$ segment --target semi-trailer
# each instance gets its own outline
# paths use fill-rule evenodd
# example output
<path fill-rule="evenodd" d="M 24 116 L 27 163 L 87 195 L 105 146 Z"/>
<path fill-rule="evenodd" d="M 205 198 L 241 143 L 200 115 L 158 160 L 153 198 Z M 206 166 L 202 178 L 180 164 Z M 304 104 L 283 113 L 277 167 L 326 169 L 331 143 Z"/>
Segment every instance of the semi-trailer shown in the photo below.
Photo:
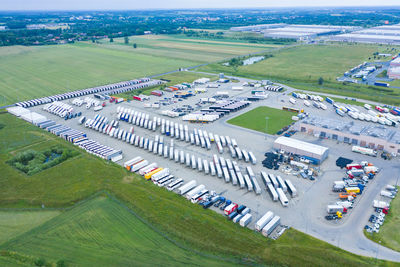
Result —
<path fill-rule="evenodd" d="M 152 170 L 152 171 L 145 174 L 144 177 L 145 179 L 149 180 L 153 174 L 154 174 L 163 170 L 163 168 L 158 168 L 154 170 Z"/>
<path fill-rule="evenodd" d="M 289 202 L 285 194 L 282 189 L 283 188 L 277 188 L 276 190 L 279 197 L 279 199 L 281 203 L 284 207 L 288 206 Z"/>
<path fill-rule="evenodd" d="M 232 169 L 230 169 L 229 172 L 232 182 L 232 183 L 234 186 L 237 185 L 238 181 L 238 179 L 234 170 Z"/>
<path fill-rule="evenodd" d="M 272 184 L 276 190 L 279 186 L 279 183 L 278 183 L 275 175 L 271 173 L 268 174 L 268 175 L 272 183 Z"/>
<path fill-rule="evenodd" d="M 177 190 L 180 195 L 184 195 L 185 194 L 191 190 L 196 187 L 197 182 L 195 180 L 191 180 L 191 181 L 178 188 L 178 190 Z"/>
<path fill-rule="evenodd" d="M 207 189 L 204 189 L 202 190 L 193 196 L 190 198 L 192 199 L 190 199 L 192 203 L 196 203 L 209 192 Z"/>
<path fill-rule="evenodd" d="M 276 191 L 276 190 L 272 184 L 273 183 L 270 183 L 266 185 L 267 192 L 270 194 L 272 200 L 274 201 L 278 201 L 279 197 Z"/>
<path fill-rule="evenodd" d="M 250 175 L 245 174 L 244 177 L 245 182 L 248 189 L 248 191 L 253 191 L 253 185 L 251 180 L 249 176 Z"/>
<path fill-rule="evenodd" d="M 145 167 L 138 170 L 138 173 L 143 176 L 146 173 L 152 170 L 157 168 L 158 164 L 157 166 L 157 163 L 151 163 L 151 164 Z"/>
<path fill-rule="evenodd" d="M 239 183 L 240 188 L 244 188 L 246 185 L 244 178 L 241 172 L 240 171 L 236 171 L 236 175 Z"/>
<path fill-rule="evenodd" d="M 270 220 L 262 230 L 262 234 L 266 237 L 268 237 L 279 224 L 280 226 L 280 217 L 278 216 L 273 216 L 275 217 Z"/>
<path fill-rule="evenodd" d="M 224 214 L 228 216 L 232 213 L 238 208 L 238 204 L 234 203 L 233 203 L 229 205 L 224 208 Z"/>
<path fill-rule="evenodd" d="M 255 165 L 257 162 L 256 158 L 253 153 L 254 152 L 248 152 L 249 158 L 252 164 Z"/>
<path fill-rule="evenodd" d="M 224 178 L 226 183 L 229 183 L 230 181 L 230 177 L 229 172 L 227 167 L 223 167 L 222 169 Z"/>
<path fill-rule="evenodd" d="M 243 159 L 244 157 L 245 162 L 249 162 L 250 160 L 249 153 L 248 155 L 247 151 L 242 149 Z"/>
<path fill-rule="evenodd" d="M 280 188 L 282 188 L 283 192 L 287 192 L 287 187 L 284 181 L 280 176 L 276 176 L 278 183 Z"/>
<path fill-rule="evenodd" d="M 205 174 L 209 174 L 210 169 L 209 168 L 209 164 L 207 160 L 205 158 L 203 161 L 203 166 Z"/>
<path fill-rule="evenodd" d="M 201 185 L 197 186 L 188 192 L 187 192 L 185 196 L 187 200 L 189 200 L 195 195 L 206 188 L 205 187 L 202 183 Z"/>
<path fill-rule="evenodd" d="M 188 153 L 186 153 L 185 160 L 186 166 L 189 167 L 191 166 L 191 161 L 190 154 Z"/>
<path fill-rule="evenodd" d="M 240 219 L 239 224 L 240 226 L 245 227 L 250 223 L 252 219 L 252 215 L 249 213 L 246 214 Z"/>
<path fill-rule="evenodd" d="M 176 179 L 175 181 L 171 183 L 167 186 L 167 190 L 171 191 L 177 188 L 183 184 L 183 179 Z"/>
<path fill-rule="evenodd" d="M 297 196 L 297 190 L 294 186 L 291 181 L 286 179 L 285 182 L 286 183 L 288 192 L 290 193 L 292 198 Z"/>
<path fill-rule="evenodd" d="M 269 211 L 261 217 L 255 224 L 255 230 L 258 231 L 262 231 L 263 228 L 271 221 L 274 216 L 273 212 L 271 211 Z"/>
<path fill-rule="evenodd" d="M 215 167 L 214 162 L 210 161 L 209 164 L 210 169 L 210 173 L 213 177 L 214 176 L 216 175 L 216 171 Z"/>

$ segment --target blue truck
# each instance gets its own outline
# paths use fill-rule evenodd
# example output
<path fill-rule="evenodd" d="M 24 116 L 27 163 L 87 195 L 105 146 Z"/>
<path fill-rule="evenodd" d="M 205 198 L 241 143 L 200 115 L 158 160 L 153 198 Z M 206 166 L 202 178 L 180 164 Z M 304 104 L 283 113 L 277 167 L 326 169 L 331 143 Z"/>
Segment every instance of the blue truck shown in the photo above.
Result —
<path fill-rule="evenodd" d="M 388 83 L 380 82 L 375 82 L 374 85 L 376 86 L 389 87 L 389 84 Z"/>

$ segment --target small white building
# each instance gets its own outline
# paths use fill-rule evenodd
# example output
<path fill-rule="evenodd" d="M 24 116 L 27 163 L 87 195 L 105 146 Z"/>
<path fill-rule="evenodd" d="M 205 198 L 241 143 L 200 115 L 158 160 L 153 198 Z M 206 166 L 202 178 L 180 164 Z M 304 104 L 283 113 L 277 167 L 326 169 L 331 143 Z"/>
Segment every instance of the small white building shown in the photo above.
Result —
<path fill-rule="evenodd" d="M 306 142 L 292 138 L 284 137 L 283 136 L 277 138 L 274 143 L 273 147 L 278 150 L 282 150 L 286 152 L 296 154 L 300 156 L 304 156 L 318 160 L 320 163 L 326 159 L 330 150 L 326 147 Z"/>

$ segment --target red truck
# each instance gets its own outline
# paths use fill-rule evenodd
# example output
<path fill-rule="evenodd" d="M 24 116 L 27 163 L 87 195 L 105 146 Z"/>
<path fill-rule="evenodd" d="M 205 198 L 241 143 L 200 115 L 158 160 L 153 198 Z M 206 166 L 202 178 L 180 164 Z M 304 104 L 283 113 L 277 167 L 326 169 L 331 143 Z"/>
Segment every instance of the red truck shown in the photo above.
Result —
<path fill-rule="evenodd" d="M 238 204 L 234 203 L 233 203 L 229 205 L 224 209 L 224 213 L 225 215 L 229 215 L 233 212 L 238 208 Z"/>

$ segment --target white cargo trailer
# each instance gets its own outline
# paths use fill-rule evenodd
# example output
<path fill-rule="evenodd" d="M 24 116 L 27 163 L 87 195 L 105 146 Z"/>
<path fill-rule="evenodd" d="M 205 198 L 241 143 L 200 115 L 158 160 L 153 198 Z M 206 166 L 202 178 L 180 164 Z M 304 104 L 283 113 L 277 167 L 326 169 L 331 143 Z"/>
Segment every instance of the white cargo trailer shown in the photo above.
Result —
<path fill-rule="evenodd" d="M 191 180 L 191 181 L 187 183 L 182 186 L 177 190 L 180 195 L 184 195 L 185 194 L 191 190 L 196 186 L 197 182 L 195 180 Z"/>
<path fill-rule="evenodd" d="M 280 218 L 279 216 L 275 216 L 275 217 L 271 219 L 271 220 L 262 230 L 262 234 L 266 237 L 268 237 L 279 224 L 280 226 Z"/>
<path fill-rule="evenodd" d="M 270 194 L 272 200 L 274 201 L 278 201 L 279 197 L 276 191 L 276 190 L 272 184 L 273 183 L 270 183 L 266 185 L 267 192 Z"/>
<path fill-rule="evenodd" d="M 286 179 L 285 182 L 286 183 L 288 192 L 290 193 L 292 198 L 297 196 L 297 191 L 295 187 L 294 186 L 291 181 Z"/>
<path fill-rule="evenodd" d="M 255 226 L 255 230 L 260 231 L 271 221 L 274 215 L 272 211 L 269 211 L 264 215 L 256 222 Z"/>
<path fill-rule="evenodd" d="M 279 199 L 281 203 L 284 207 L 288 206 L 289 202 L 285 194 L 282 189 L 283 188 L 277 188 L 276 190 L 278 194 L 279 198 Z"/>
<path fill-rule="evenodd" d="M 282 188 L 283 192 L 287 193 L 285 192 L 287 192 L 287 187 L 283 179 L 278 175 L 277 177 L 276 175 L 276 178 L 280 188 Z"/>
<path fill-rule="evenodd" d="M 253 191 L 253 185 L 249 176 L 250 175 L 245 174 L 244 177 L 244 179 L 248 189 L 248 191 Z"/>
<path fill-rule="evenodd" d="M 245 227 L 250 223 L 252 219 L 252 215 L 249 213 L 246 214 L 240 219 L 239 224 L 240 226 Z"/>
<path fill-rule="evenodd" d="M 197 186 L 193 189 L 191 190 L 187 193 L 186 194 L 185 196 L 187 200 L 189 200 L 195 195 L 206 188 L 205 187 L 202 183 L 201 185 Z"/>

